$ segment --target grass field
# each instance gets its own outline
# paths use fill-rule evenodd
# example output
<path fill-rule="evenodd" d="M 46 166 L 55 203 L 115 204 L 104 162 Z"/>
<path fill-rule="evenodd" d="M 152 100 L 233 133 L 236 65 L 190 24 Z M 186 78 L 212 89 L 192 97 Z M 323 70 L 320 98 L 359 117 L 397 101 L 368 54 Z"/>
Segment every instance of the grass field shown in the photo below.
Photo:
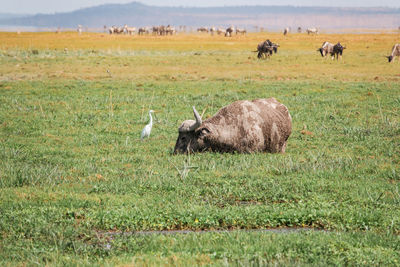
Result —
<path fill-rule="evenodd" d="M 283 38 L 282 34 L 262 33 L 230 38 L 201 35 L 179 35 L 171 37 L 137 37 L 66 33 L 0 33 L 0 265 L 223 265 L 400 265 L 400 61 L 390 64 L 384 58 L 400 37 L 394 34 L 338 34 L 311 36 L 296 33 Z M 177 136 L 177 129 L 183 120 L 192 118 L 191 105 L 195 106 L 209 118 L 221 107 L 239 99 L 273 97 L 287 105 L 293 118 L 293 129 L 285 154 L 217 154 L 171 155 Z M 122 232 L 161 230 L 221 230 L 272 229 L 306 229 L 278 232 L 242 231 L 164 235 L 131 235 Z M 342 62 L 323 59 L 316 50 L 324 40 L 347 45 Z M 254 51 L 257 43 L 268 38 L 281 45 L 279 52 L 268 60 L 257 60 Z M 139 138 L 140 132 L 148 120 L 148 109 L 157 110 L 151 138 L 142 143 Z"/>

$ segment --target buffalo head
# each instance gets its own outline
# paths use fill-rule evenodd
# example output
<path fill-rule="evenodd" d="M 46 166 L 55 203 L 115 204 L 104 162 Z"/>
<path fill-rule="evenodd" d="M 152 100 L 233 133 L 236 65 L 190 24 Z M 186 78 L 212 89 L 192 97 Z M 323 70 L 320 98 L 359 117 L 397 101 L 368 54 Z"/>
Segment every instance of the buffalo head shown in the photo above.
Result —
<path fill-rule="evenodd" d="M 206 147 L 204 138 L 207 133 L 209 133 L 209 129 L 201 129 L 202 119 L 197 111 L 193 105 L 193 109 L 195 120 L 185 120 L 179 128 L 179 134 L 174 150 L 174 154 L 181 153 L 188 153 L 197 151 L 202 150 Z"/>
<path fill-rule="evenodd" d="M 394 56 L 387 56 L 389 64 L 391 61 L 392 63 L 393 57 Z"/>

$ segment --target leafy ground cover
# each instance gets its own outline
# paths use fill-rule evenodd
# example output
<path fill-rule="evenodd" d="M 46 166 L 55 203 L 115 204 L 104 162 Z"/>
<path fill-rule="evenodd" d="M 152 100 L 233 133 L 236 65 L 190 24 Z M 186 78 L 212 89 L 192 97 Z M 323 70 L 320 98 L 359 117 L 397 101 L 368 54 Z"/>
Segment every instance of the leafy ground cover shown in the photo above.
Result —
<path fill-rule="evenodd" d="M 282 264 L 399 265 L 400 247 L 400 64 L 388 64 L 382 56 L 388 53 L 397 36 L 386 34 L 308 36 L 296 34 L 286 37 L 275 34 L 252 34 L 246 37 L 225 38 L 191 35 L 182 35 L 165 39 L 157 37 L 138 37 L 41 33 L 22 34 L 0 33 L 0 72 L 0 264 L 7 265 L 29 264 L 78 265 L 107 264 L 172 265 Z M 190 108 L 193 104 L 208 117 L 225 105 L 239 99 L 252 99 L 273 96 L 289 107 L 293 119 L 293 131 L 285 154 L 219 154 L 171 155 L 180 122 L 193 116 Z M 243 232 L 172 235 L 116 235 L 114 239 L 104 233 L 145 230 L 189 229 L 194 230 L 221 229 L 257 229 L 286 227 L 311 227 L 322 231 L 278 233 Z M 315 50 L 324 39 L 342 40 L 348 46 L 342 62 L 322 59 Z M 251 50 L 265 38 L 280 42 L 281 50 L 269 60 L 257 60 Z M 150 139 L 140 143 L 139 134 L 146 122 L 149 108 L 157 111 Z"/>

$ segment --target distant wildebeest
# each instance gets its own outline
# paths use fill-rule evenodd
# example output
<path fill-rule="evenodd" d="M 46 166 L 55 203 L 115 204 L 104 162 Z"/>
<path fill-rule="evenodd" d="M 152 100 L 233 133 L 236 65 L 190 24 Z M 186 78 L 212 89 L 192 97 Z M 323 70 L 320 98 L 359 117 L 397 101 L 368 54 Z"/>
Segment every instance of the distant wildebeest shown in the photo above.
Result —
<path fill-rule="evenodd" d="M 149 34 L 149 30 L 148 27 L 140 27 L 138 30 L 138 35 L 140 35 Z"/>
<path fill-rule="evenodd" d="M 247 30 L 243 28 L 236 28 L 236 35 L 240 34 L 245 35 L 247 32 Z"/>
<path fill-rule="evenodd" d="M 338 61 L 339 57 L 342 58 L 344 48 L 345 50 L 346 48 L 346 46 L 342 46 L 339 41 L 335 46 L 334 44 L 333 51 L 333 57 L 337 57 L 336 58 Z"/>
<path fill-rule="evenodd" d="M 152 27 L 152 31 L 153 35 L 164 35 L 165 28 L 166 27 L 162 25 L 160 26 L 154 26 Z"/>
<path fill-rule="evenodd" d="M 318 34 L 318 29 L 314 27 L 315 28 L 309 28 L 306 30 L 307 34 L 310 34 L 308 35 L 313 34 Z"/>
<path fill-rule="evenodd" d="M 211 151 L 224 153 L 225 152 L 232 153 L 236 152 L 241 153 L 266 152 L 275 153 L 279 152 L 284 153 L 286 148 L 287 142 L 292 130 L 292 119 L 286 106 L 277 101 L 274 97 L 266 99 L 258 99 L 251 101 L 245 100 L 237 101 L 220 109 L 213 117 L 203 121 L 194 107 L 193 109 L 195 120 L 187 120 L 183 122 L 179 128 L 179 133 L 173 153 L 185 153 Z"/>
<path fill-rule="evenodd" d="M 170 25 L 168 25 L 165 30 L 166 31 L 166 35 L 173 35 L 177 32 L 176 31 L 175 27 L 174 27 Z"/>
<path fill-rule="evenodd" d="M 160 31 L 159 32 L 159 27 L 157 26 L 153 26 L 152 29 L 152 34 L 154 35 L 158 35 Z"/>
<path fill-rule="evenodd" d="M 329 42 L 324 42 L 321 47 L 316 51 L 319 51 L 322 57 L 326 57 L 329 53 L 331 56 L 333 60 L 336 56 L 336 59 L 339 59 L 339 57 L 342 57 L 343 51 L 346 47 L 341 45 L 339 41 L 336 45 L 334 45 Z"/>
<path fill-rule="evenodd" d="M 330 53 L 333 58 L 333 49 L 334 45 L 329 42 L 324 42 L 321 47 L 316 51 L 319 51 L 322 57 L 326 57 Z"/>
<path fill-rule="evenodd" d="M 284 35 L 287 35 L 289 33 L 290 29 L 287 27 L 286 27 L 283 32 Z"/>
<path fill-rule="evenodd" d="M 297 30 L 298 33 L 302 33 L 302 28 L 300 27 L 298 27 Z"/>
<path fill-rule="evenodd" d="M 160 25 L 158 29 L 159 29 L 159 30 L 158 34 L 161 35 L 166 35 L 166 26 L 164 25 Z"/>
<path fill-rule="evenodd" d="M 166 26 L 162 25 L 154 27 L 153 28 L 153 34 L 158 35 L 166 35 Z"/>
<path fill-rule="evenodd" d="M 217 30 L 217 34 L 220 35 L 225 35 L 226 34 L 226 30 L 222 28 L 218 28 Z"/>
<path fill-rule="evenodd" d="M 235 28 L 232 26 L 231 26 L 227 28 L 225 34 L 226 37 L 231 37 L 233 32 L 235 31 Z"/>
<path fill-rule="evenodd" d="M 400 44 L 395 44 L 392 49 L 391 55 L 387 56 L 389 62 L 394 62 L 394 60 L 396 56 L 399 57 L 399 61 L 400 59 Z"/>
<path fill-rule="evenodd" d="M 257 45 L 257 50 L 253 52 L 258 52 L 258 54 L 257 56 L 259 59 L 264 58 L 269 58 L 273 53 L 277 53 L 277 52 L 279 45 L 279 44 L 274 43 L 267 39 L 266 41 L 262 42 Z"/>
<path fill-rule="evenodd" d="M 205 27 L 200 27 L 197 29 L 197 32 L 205 33 L 203 32 L 207 33 L 210 31 Z"/>
<path fill-rule="evenodd" d="M 124 29 L 124 33 L 126 34 L 133 35 L 134 33 L 135 31 L 136 33 L 136 27 L 127 27 L 129 26 L 125 24 Z"/>

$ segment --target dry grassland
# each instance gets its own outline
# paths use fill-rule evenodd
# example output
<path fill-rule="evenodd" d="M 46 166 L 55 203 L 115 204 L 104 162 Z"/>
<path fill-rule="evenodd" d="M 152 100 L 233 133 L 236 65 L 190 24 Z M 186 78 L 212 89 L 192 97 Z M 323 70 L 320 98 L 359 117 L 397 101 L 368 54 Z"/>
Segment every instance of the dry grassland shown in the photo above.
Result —
<path fill-rule="evenodd" d="M 160 80 L 216 80 L 220 79 L 289 80 L 400 81 L 399 68 L 388 64 L 384 56 L 388 55 L 393 44 L 399 41 L 399 36 L 394 34 L 323 34 L 315 36 L 304 34 L 291 34 L 285 37 L 281 34 L 273 33 L 253 33 L 246 36 L 235 36 L 231 38 L 201 34 L 190 35 L 182 34 L 170 37 L 150 36 L 120 36 L 104 34 L 48 33 L 0 33 L 0 51 L 3 56 L 0 71 L 0 80 L 82 79 L 105 79 L 111 76 L 106 72 L 107 68 L 114 78 L 139 81 Z M 317 50 L 325 40 L 334 43 L 338 41 L 347 46 L 342 61 L 338 63 L 330 60 L 321 58 Z M 256 45 L 267 38 L 280 44 L 280 52 L 269 60 L 260 61 L 256 59 Z M 38 50 L 39 54 L 35 56 L 29 51 Z"/>

